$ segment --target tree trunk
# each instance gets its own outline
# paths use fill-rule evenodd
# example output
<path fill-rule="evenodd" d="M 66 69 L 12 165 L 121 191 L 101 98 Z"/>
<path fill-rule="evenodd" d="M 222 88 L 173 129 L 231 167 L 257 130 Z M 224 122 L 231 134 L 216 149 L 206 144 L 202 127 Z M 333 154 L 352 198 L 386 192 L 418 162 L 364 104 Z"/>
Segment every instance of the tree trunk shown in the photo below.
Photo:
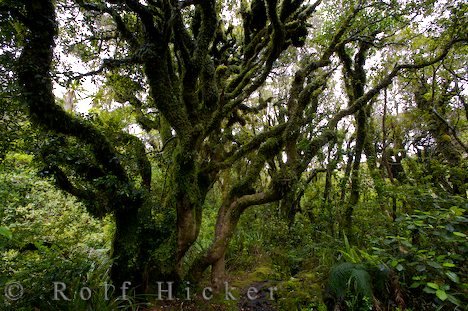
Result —
<path fill-rule="evenodd" d="M 366 115 L 365 111 L 361 109 L 356 116 L 357 125 L 356 134 L 356 141 L 355 154 L 351 176 L 351 189 L 349 202 L 346 209 L 345 214 L 345 228 L 348 233 L 348 237 L 351 238 L 352 220 L 352 216 L 354 208 L 359 201 L 360 193 L 360 163 L 366 137 Z"/>
<path fill-rule="evenodd" d="M 347 152 L 346 150 L 347 160 L 344 176 L 341 181 L 340 186 L 340 193 L 341 191 L 340 198 L 340 206 L 343 206 L 344 204 L 346 193 L 346 189 L 350 175 L 351 175 L 352 167 L 354 156 L 353 152 L 351 149 L 350 145 L 352 141 L 352 139 L 350 139 L 347 144 Z"/>
<path fill-rule="evenodd" d="M 202 217 L 202 204 L 208 190 L 208 186 L 199 181 L 198 165 L 195 159 L 195 144 L 192 139 L 185 137 L 178 137 L 178 143 L 173 151 L 172 164 L 168 172 L 169 178 L 167 187 L 168 192 L 165 196 L 164 204 L 165 209 L 175 211 L 176 221 L 175 265 L 176 274 L 180 277 L 182 274 L 184 257 L 199 235 Z"/>
<path fill-rule="evenodd" d="M 446 95 L 439 98 L 434 98 L 430 101 L 426 99 L 423 95 L 426 91 L 427 85 L 421 85 L 415 93 L 415 99 L 418 109 L 427 113 L 427 119 L 429 126 L 429 131 L 435 140 L 437 151 L 447 163 L 451 169 L 450 178 L 441 182 L 448 184 L 448 180 L 451 184 L 446 187 L 452 194 L 459 195 L 466 197 L 466 184 L 468 180 L 468 174 L 461 169 L 463 152 L 466 151 L 466 146 L 459 140 L 453 127 L 451 127 L 445 117 L 438 112 L 437 109 L 443 110 L 448 105 Z M 445 179 L 444 175 L 439 179 Z M 453 140 L 457 142 L 456 144 Z"/>
<path fill-rule="evenodd" d="M 175 228 L 170 228 L 154 222 L 151 216 L 151 202 L 145 202 L 148 204 L 132 208 L 120 209 L 114 213 L 115 225 L 116 227 L 112 247 L 112 254 L 113 262 L 111 270 L 111 279 L 117 290 L 123 285 L 123 282 L 131 282 L 129 288 L 134 289 L 136 294 L 143 294 L 153 291 L 156 281 L 170 281 L 178 285 L 181 280 L 174 259 L 176 256 L 176 249 Z M 171 253 L 163 258 L 155 258 L 153 252 L 159 249 L 163 249 Z M 164 222 L 171 221 L 172 217 L 169 216 Z"/>
<path fill-rule="evenodd" d="M 225 262 L 224 257 L 231 238 L 238 223 L 238 217 L 233 216 L 232 212 L 236 204 L 235 199 L 233 202 L 225 203 L 221 206 L 217 220 L 214 239 L 211 245 L 204 255 L 198 258 L 191 266 L 188 273 L 188 278 L 193 282 L 198 282 L 202 277 L 205 270 L 210 266 L 212 266 L 212 272 L 211 276 L 212 284 L 214 289 L 218 288 L 219 289 L 224 280 Z"/>
<path fill-rule="evenodd" d="M 212 265 L 211 276 L 211 283 L 213 287 L 214 292 L 217 293 L 221 290 L 223 283 L 225 279 L 225 250 L 219 257 Z"/>
<path fill-rule="evenodd" d="M 112 282 L 116 288 L 122 287 L 123 282 L 131 282 L 130 288 L 131 287 L 137 286 L 137 291 L 146 289 L 142 288 L 143 280 L 143 267 L 139 261 L 139 256 L 140 252 L 139 247 L 139 240 L 138 230 L 139 226 L 138 215 L 138 210 L 133 208 L 123 209 L 116 211 L 114 216 L 115 222 L 115 232 L 112 247 L 112 255 L 113 261 L 111 271 L 110 273 Z"/>
<path fill-rule="evenodd" d="M 327 210 L 328 214 L 328 218 L 330 233 L 334 237 L 334 225 L 333 210 L 332 203 L 330 197 L 332 190 L 333 192 L 332 178 L 332 174 L 335 169 L 338 162 L 338 157 L 339 151 L 334 159 L 331 157 L 331 153 L 333 146 L 338 145 L 335 139 L 330 142 L 328 148 L 327 160 L 328 162 L 326 170 L 325 185 L 323 196 L 323 202 Z"/>

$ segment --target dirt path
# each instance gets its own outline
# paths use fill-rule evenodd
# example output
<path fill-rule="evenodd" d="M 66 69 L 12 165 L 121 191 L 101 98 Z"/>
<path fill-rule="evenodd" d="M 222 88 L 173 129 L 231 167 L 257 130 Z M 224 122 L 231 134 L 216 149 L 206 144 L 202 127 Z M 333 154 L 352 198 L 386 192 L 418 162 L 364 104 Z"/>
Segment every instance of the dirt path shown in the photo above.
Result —
<path fill-rule="evenodd" d="M 278 311 L 274 305 L 274 291 L 270 291 L 270 287 L 274 286 L 269 282 L 270 281 L 254 282 L 248 287 L 243 289 L 238 305 L 240 311 Z M 256 290 L 251 289 L 251 297 L 257 297 L 254 299 L 249 299 L 247 293 L 250 288 L 255 288 Z"/>

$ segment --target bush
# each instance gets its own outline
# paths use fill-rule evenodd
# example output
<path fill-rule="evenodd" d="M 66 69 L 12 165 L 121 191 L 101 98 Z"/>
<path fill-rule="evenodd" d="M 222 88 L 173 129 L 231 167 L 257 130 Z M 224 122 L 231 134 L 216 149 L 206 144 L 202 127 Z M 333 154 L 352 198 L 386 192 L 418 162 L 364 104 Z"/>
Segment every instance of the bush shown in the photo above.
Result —
<path fill-rule="evenodd" d="M 456 306 L 460 307 L 468 305 L 467 294 L 468 285 L 466 277 L 467 271 L 468 246 L 467 242 L 466 229 L 468 222 L 467 214 L 468 202 L 460 197 L 434 197 L 421 194 L 417 196 L 408 196 L 408 204 L 414 204 L 421 200 L 425 202 L 421 209 L 415 210 L 410 214 L 405 214 L 396 219 L 395 234 L 376 239 L 374 243 L 373 253 L 397 271 L 409 297 L 413 298 L 411 304 L 419 309 L 434 309 L 453 310 Z"/>
<path fill-rule="evenodd" d="M 25 155 L 10 155 L 0 169 L 0 223 L 1 227 L 0 248 L 1 257 L 0 266 L 0 289 L 2 294 L 9 283 L 19 282 L 25 291 L 19 300 L 9 300 L 5 296 L 0 308 L 15 310 L 30 310 L 35 307 L 44 310 L 53 310 L 80 309 L 77 304 L 83 304 L 77 299 L 71 302 L 52 300 L 54 287 L 53 282 L 62 282 L 67 285 L 66 295 L 69 299 L 79 298 L 79 290 L 84 286 L 89 286 L 95 293 L 100 290 L 107 278 L 107 271 L 110 265 L 108 254 L 112 226 L 108 220 L 97 221 L 87 214 L 83 206 L 71 197 L 55 189 L 50 181 L 40 179 L 34 169 L 26 168 L 23 164 L 29 164 L 30 158 Z"/>

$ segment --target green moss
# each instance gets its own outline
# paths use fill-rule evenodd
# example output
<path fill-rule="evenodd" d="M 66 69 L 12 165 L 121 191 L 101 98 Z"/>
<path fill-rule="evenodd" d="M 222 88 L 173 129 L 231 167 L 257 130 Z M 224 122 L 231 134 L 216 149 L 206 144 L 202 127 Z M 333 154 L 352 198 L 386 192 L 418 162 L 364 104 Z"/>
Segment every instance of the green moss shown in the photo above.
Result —
<path fill-rule="evenodd" d="M 278 284 L 278 305 L 280 310 L 301 310 L 306 308 L 316 310 L 323 307 L 321 295 L 322 290 L 320 285 L 317 281 L 317 274 L 310 272 L 303 272 L 296 277 L 292 277 L 288 280 Z"/>

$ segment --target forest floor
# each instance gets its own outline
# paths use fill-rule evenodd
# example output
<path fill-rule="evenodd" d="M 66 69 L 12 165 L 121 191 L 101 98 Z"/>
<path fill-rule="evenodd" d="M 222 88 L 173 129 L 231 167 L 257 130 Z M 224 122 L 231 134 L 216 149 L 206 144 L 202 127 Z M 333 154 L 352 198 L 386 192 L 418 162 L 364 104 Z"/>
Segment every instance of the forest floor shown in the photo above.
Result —
<path fill-rule="evenodd" d="M 290 310 L 299 306 L 305 301 L 309 301 L 321 302 L 322 287 L 321 289 L 322 278 L 319 273 L 311 271 L 302 271 L 293 277 L 286 280 L 279 275 L 275 273 L 273 267 L 267 262 L 262 261 L 250 270 L 238 271 L 230 271 L 226 280 L 229 287 L 229 291 L 236 300 L 229 299 L 225 289 L 221 289 L 220 293 L 209 300 L 203 300 L 201 292 L 193 295 L 192 300 L 176 299 L 170 301 L 156 302 L 154 307 L 147 311 L 158 311 L 163 310 L 174 311 L 178 310 L 189 311 L 263 311 Z M 200 286 L 201 290 L 206 287 L 210 287 L 208 280 L 206 284 L 202 283 Z M 256 296 L 256 299 L 249 299 L 247 294 L 250 289 L 252 297 Z"/>
<path fill-rule="evenodd" d="M 173 311 L 177 310 L 190 311 L 232 311 L 236 310 L 243 311 L 277 311 L 278 309 L 274 300 L 271 299 L 271 292 L 269 288 L 271 283 L 268 281 L 262 281 L 251 284 L 247 287 L 239 290 L 240 296 L 236 297 L 236 301 L 220 301 L 224 297 L 218 297 L 210 301 L 204 300 L 199 297 L 189 301 L 181 299 L 177 299 L 170 301 L 165 301 L 147 311 Z M 247 293 L 250 289 L 253 292 L 252 288 L 255 288 L 256 294 L 256 299 L 247 299 Z"/>

